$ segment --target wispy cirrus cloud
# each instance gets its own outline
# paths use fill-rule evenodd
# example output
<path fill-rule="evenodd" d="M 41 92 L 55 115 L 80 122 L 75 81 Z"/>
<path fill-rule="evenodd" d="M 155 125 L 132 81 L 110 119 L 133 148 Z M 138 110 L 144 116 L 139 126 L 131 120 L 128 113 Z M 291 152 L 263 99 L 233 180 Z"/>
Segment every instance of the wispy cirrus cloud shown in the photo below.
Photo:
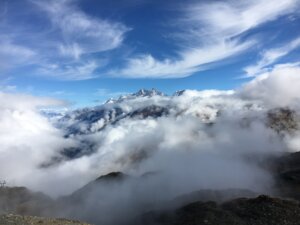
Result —
<path fill-rule="evenodd" d="M 198 71 L 205 70 L 221 60 L 227 59 L 233 56 L 241 53 L 253 46 L 257 40 L 251 39 L 240 39 L 241 35 L 268 22 L 275 20 L 282 16 L 295 12 L 299 7 L 299 0 L 287 0 L 276 3 L 265 1 L 252 0 L 247 2 L 239 2 L 233 1 L 220 2 L 198 3 L 190 5 L 185 12 L 185 16 L 178 23 L 180 26 L 180 33 L 176 35 L 181 47 L 178 51 L 177 57 L 172 57 L 159 60 L 149 53 L 143 54 L 130 58 L 125 66 L 118 70 L 111 71 L 110 74 L 117 76 L 136 78 L 142 77 L 155 78 L 175 78 L 188 76 Z"/>
<path fill-rule="evenodd" d="M 261 55 L 261 59 L 253 65 L 247 66 L 244 70 L 247 74 L 243 77 L 253 77 L 258 75 L 269 70 L 271 65 L 276 62 L 283 57 L 287 55 L 294 50 L 300 47 L 300 37 L 299 37 L 282 46 L 264 51 Z"/>
<path fill-rule="evenodd" d="M 57 47 L 62 55 L 68 55 L 78 59 L 81 54 L 106 51 L 112 49 L 117 48 L 123 41 L 125 33 L 130 30 L 130 29 L 121 23 L 104 20 L 92 17 L 86 14 L 73 4 L 73 1 L 67 0 L 60 1 L 56 0 L 48 1 L 39 1 L 33 0 L 31 1 L 42 10 L 46 12 L 52 24 L 58 33 L 56 38 L 60 39 Z"/>
<path fill-rule="evenodd" d="M 6 71 L 10 69 L 12 67 L 18 65 L 22 65 L 30 63 L 30 62 L 37 54 L 34 50 L 28 47 L 17 44 L 10 41 L 5 38 L 1 38 L 1 35 L 0 37 L 0 47 L 1 45 L 0 52 L 0 71 Z"/>
<path fill-rule="evenodd" d="M 87 61 L 75 63 L 59 64 L 60 63 L 47 64 L 40 66 L 36 72 L 42 76 L 53 77 L 60 80 L 85 80 L 90 79 L 95 77 L 94 73 L 96 69 L 100 67 L 102 65 L 97 62 L 92 60 L 91 61 Z"/>
<path fill-rule="evenodd" d="M 69 0 L 64 0 L 60 1 L 56 0 L 44 1 L 29 0 L 20 3 L 24 8 L 24 14 L 13 9 L 18 6 L 13 5 L 5 10 L 5 13 L 1 14 L 3 18 L 0 23 L 0 42 L 1 46 L 0 51 L 0 69 L 9 68 L 18 68 L 22 66 L 30 64 L 33 68 L 29 73 L 33 75 L 39 75 L 66 80 L 74 80 L 89 79 L 96 76 L 94 72 L 96 68 L 100 67 L 104 64 L 93 57 L 92 53 L 102 53 L 119 47 L 122 43 L 126 34 L 130 29 L 122 23 L 98 17 L 94 17 L 87 14 L 77 6 L 77 1 Z M 34 19 L 38 18 L 38 21 L 28 23 L 23 21 Z M 9 6 L 14 3 L 6 2 Z"/>
<path fill-rule="evenodd" d="M 170 16 L 170 23 L 162 22 L 166 25 L 160 34 L 154 28 L 153 37 L 146 37 L 140 40 L 134 35 L 125 40 L 125 36 L 131 29 L 124 22 L 102 17 L 102 13 L 92 14 L 81 7 L 85 1 L 67 0 L 24 0 L 19 2 L 7 1 L 0 5 L 4 9 L 0 13 L 0 71 L 16 70 L 18 74 L 22 72 L 31 75 L 48 77 L 61 80 L 84 80 L 98 77 L 102 74 L 114 77 L 137 78 L 175 78 L 186 77 L 200 71 L 204 71 L 233 60 L 240 60 L 236 56 L 250 51 L 264 43 L 265 29 L 259 30 L 263 26 L 284 16 L 299 15 L 300 0 L 284 0 L 275 4 L 269 1 L 252 0 L 245 2 L 240 2 L 235 0 L 217 1 L 186 2 L 180 10 L 169 14 L 173 16 L 177 14 L 176 18 Z M 294 42 L 283 44 L 283 48 L 275 48 L 262 54 L 261 62 L 246 69 L 249 74 L 260 67 L 265 67 L 287 54 L 298 46 L 297 39 Z M 151 46 L 153 39 L 161 39 L 165 37 L 171 44 L 166 47 L 157 45 L 149 50 L 141 49 L 133 43 L 142 42 L 144 46 Z M 131 23 L 141 29 L 135 34 L 147 29 L 136 24 Z M 118 53 L 108 52 L 118 48 L 122 49 Z M 138 11 L 134 13 L 136 17 L 140 16 Z M 167 15 L 170 11 L 164 11 Z M 14 10 L 20 8 L 24 10 Z"/>
<path fill-rule="evenodd" d="M 252 41 L 246 42 L 242 44 L 238 44 L 234 42 L 228 42 L 224 40 L 219 42 L 214 46 L 210 46 L 191 49 L 183 50 L 180 54 L 180 60 L 175 60 L 169 59 L 159 60 L 155 59 L 151 54 L 143 55 L 133 58 L 129 59 L 126 67 L 120 70 L 109 72 L 115 76 L 122 76 L 130 78 L 176 78 L 185 77 L 190 75 L 198 71 L 205 70 L 211 66 L 207 64 L 213 63 L 237 54 L 243 51 L 251 46 L 254 42 Z"/>

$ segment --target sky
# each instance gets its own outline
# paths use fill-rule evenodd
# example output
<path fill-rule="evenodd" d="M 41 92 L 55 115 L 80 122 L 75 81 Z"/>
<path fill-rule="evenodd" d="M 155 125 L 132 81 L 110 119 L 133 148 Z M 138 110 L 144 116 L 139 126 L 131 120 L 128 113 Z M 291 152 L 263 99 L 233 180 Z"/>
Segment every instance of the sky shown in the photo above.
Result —
<path fill-rule="evenodd" d="M 218 89 L 223 90 L 234 89 L 244 83 L 283 64 L 298 65 L 300 55 L 300 0 L 283 0 L 276 2 L 269 0 L 253 0 L 245 1 L 229 0 L 225 1 L 213 0 L 184 1 L 174 0 L 120 0 L 116 1 L 106 0 L 0 0 L 0 91 L 6 93 L 17 93 L 56 98 L 67 101 L 72 107 L 79 107 L 100 104 L 108 98 L 137 91 L 142 88 L 155 88 L 169 94 L 182 89 Z"/>

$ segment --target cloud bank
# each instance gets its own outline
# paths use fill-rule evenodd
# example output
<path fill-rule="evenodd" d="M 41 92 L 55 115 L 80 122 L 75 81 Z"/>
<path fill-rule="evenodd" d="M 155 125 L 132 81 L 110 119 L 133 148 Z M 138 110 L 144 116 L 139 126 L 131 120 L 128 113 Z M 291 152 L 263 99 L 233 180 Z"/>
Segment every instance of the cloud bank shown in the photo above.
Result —
<path fill-rule="evenodd" d="M 0 93 L 0 99 L 1 103 L 0 112 L 0 125 L 1 129 L 0 142 L 1 140 L 0 175 L 1 179 L 6 180 L 12 185 L 21 185 L 27 183 L 26 185 L 38 187 L 42 181 L 38 178 L 41 174 L 38 168 L 40 163 L 56 155 L 59 151 L 61 147 L 69 146 L 73 143 L 62 138 L 63 133 L 52 126 L 47 119 L 40 114 L 37 108 L 39 106 L 47 107 L 53 105 L 62 105 L 63 102 L 51 99 L 41 98 L 25 95 Z M 46 176 L 46 173 L 42 173 L 42 176 Z"/>
<path fill-rule="evenodd" d="M 298 94 L 298 88 L 300 84 L 299 76 L 300 72 L 299 66 L 291 64 L 282 64 L 276 66 L 272 71 L 261 74 L 251 81 L 244 86 L 240 93 L 248 98 L 258 99 L 262 100 L 267 104 L 273 106 L 282 107 L 286 107 L 290 106 L 298 108 L 300 98 Z"/>
<path fill-rule="evenodd" d="M 1 179 L 6 179 L 10 185 L 24 185 L 36 190 L 41 190 L 52 195 L 60 195 L 70 193 L 100 175 L 113 171 L 121 171 L 137 176 L 147 172 L 159 171 L 166 176 L 175 189 L 174 193 L 203 188 L 243 188 L 258 191 L 271 190 L 272 178 L 259 163 L 248 159 L 254 156 L 262 159 L 266 156 L 280 154 L 287 151 L 296 151 L 299 141 L 298 132 L 286 133 L 284 138 L 279 135 L 267 125 L 267 111 L 279 107 L 288 107 L 299 112 L 299 98 L 297 90 L 300 80 L 298 66 L 286 66 L 275 69 L 267 74 L 257 78 L 234 91 L 220 91 L 216 90 L 196 91 L 188 90 L 174 96 L 135 97 L 93 108 L 89 108 L 69 113 L 64 122 L 60 121 L 59 128 L 38 112 L 37 106 L 46 106 L 61 103 L 54 100 L 14 94 L 1 94 L 1 161 Z M 90 143 L 93 147 L 91 154 L 83 154 L 78 158 L 68 159 L 62 155 L 63 149 L 78 148 L 85 152 L 83 143 Z M 75 125 L 81 127 L 81 132 L 66 136 L 66 128 Z M 181 184 L 178 179 L 184 179 L 183 187 L 174 187 Z M 61 159 L 51 166 L 54 159 Z M 157 114 L 162 108 L 165 113 Z M 289 90 L 283 89 L 288 86 Z"/>

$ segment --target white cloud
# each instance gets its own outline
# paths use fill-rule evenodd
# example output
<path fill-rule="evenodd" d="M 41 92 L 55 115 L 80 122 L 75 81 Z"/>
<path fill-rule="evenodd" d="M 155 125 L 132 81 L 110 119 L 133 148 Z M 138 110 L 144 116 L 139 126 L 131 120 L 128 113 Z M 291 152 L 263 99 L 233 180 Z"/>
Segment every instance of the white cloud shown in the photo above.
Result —
<path fill-rule="evenodd" d="M 299 91 L 300 83 L 300 66 L 296 64 L 284 64 L 280 65 L 276 65 L 272 70 L 262 74 L 256 77 L 251 81 L 245 85 L 243 87 L 240 91 L 241 95 L 246 98 L 259 100 L 264 102 L 264 104 L 270 105 L 274 107 L 283 106 L 290 106 L 298 108 L 300 101 Z"/>
<path fill-rule="evenodd" d="M 32 1 L 37 5 L 48 13 L 53 25 L 61 32 L 61 38 L 58 47 L 62 54 L 72 56 L 77 60 L 82 54 L 105 51 L 117 48 L 123 41 L 124 35 L 129 29 L 124 24 L 119 23 L 92 17 L 86 14 L 75 6 L 72 1 L 62 1 L 53 0 L 49 1 Z"/>
<path fill-rule="evenodd" d="M 285 0 L 275 4 L 269 1 L 249 0 L 251 1 L 243 2 L 233 1 L 209 3 L 210 4 L 204 4 L 192 5 L 190 9 L 190 19 L 195 22 L 198 21 L 203 22 L 195 25 L 198 26 L 204 24 L 208 30 L 203 32 L 205 34 L 211 34 L 218 36 L 220 35 L 229 38 L 236 36 L 248 30 L 263 24 L 264 23 L 274 20 L 281 16 L 291 13 L 295 11 L 299 5 L 299 0 Z"/>
<path fill-rule="evenodd" d="M 50 98 L 35 97 L 30 95 L 20 94 L 10 94 L 2 92 L 0 92 L 1 108 L 1 109 L 5 108 L 14 109 L 20 109 L 24 108 L 24 110 L 31 109 L 29 110 L 33 110 L 35 109 L 39 106 L 52 106 L 50 105 L 57 106 L 61 106 L 65 104 L 62 100 L 58 100 Z"/>
<path fill-rule="evenodd" d="M 35 58 L 36 54 L 36 53 L 33 49 L 29 48 L 28 47 L 13 43 L 5 38 L 1 38 L 0 36 L 0 47 L 1 45 L 0 52 L 0 71 L 7 70 L 14 67 L 14 66 L 18 66 L 26 64 L 30 64 L 31 61 Z"/>
<path fill-rule="evenodd" d="M 260 74 L 269 70 L 271 65 L 283 57 L 287 55 L 292 51 L 300 47 L 300 38 L 296 38 L 287 44 L 278 48 L 270 49 L 262 53 L 261 59 L 254 65 L 249 66 L 244 69 L 246 73 L 246 77 L 251 77 L 256 76 Z"/>
<path fill-rule="evenodd" d="M 174 60 L 166 59 L 162 61 L 157 60 L 150 55 L 143 55 L 136 58 L 132 58 L 128 60 L 127 66 L 119 71 L 111 71 L 110 74 L 117 76 L 123 76 L 131 78 L 137 78 L 141 77 L 152 78 L 174 78 L 185 77 L 190 75 L 197 71 L 205 70 L 210 66 L 206 64 L 212 63 L 217 61 L 237 54 L 251 46 L 253 42 L 248 42 L 240 45 L 233 43 L 221 42 L 223 43 L 215 43 L 215 46 L 211 46 L 200 48 L 195 48 L 191 50 L 181 52 L 180 60 Z"/>
<path fill-rule="evenodd" d="M 92 68 L 91 62 L 96 61 L 95 52 L 104 52 L 120 47 L 124 41 L 125 34 L 131 29 L 122 23 L 90 15 L 79 8 L 75 0 L 57 0 L 43 1 L 31 0 L 24 4 L 24 15 L 11 11 L 7 6 L 3 15 L 4 19 L 0 25 L 0 43 L 4 46 L 0 50 L 0 68 L 16 68 L 9 65 L 29 64 L 33 67 L 40 67 L 39 72 L 43 71 L 43 74 L 54 78 L 75 80 L 90 79 L 99 75 L 93 72 L 98 68 Z M 291 14 L 299 9 L 299 0 L 285 0 L 276 4 L 266 1 L 251 0 L 243 3 L 233 0 L 222 2 L 204 2 L 185 5 L 182 16 L 175 21 L 178 29 L 171 37 L 171 41 L 175 43 L 177 54 L 160 60 L 150 53 L 139 54 L 128 58 L 124 67 L 113 68 L 105 73 L 114 76 L 135 78 L 139 77 L 158 78 L 175 78 L 188 76 L 198 71 L 206 70 L 214 66 L 221 61 L 242 53 L 256 44 L 258 40 L 244 37 L 240 39 L 241 35 L 263 24 L 277 19 L 281 16 Z M 273 49 L 278 51 L 266 52 L 262 60 L 262 66 L 281 57 L 297 45 L 296 40 L 285 48 Z M 46 27 L 42 29 L 34 23 L 25 25 L 18 22 L 28 17 L 30 12 L 35 16 L 44 16 L 41 24 Z M 50 65 L 55 65 L 59 68 L 56 75 Z M 89 64 L 90 68 L 86 68 L 83 64 Z M 87 71 L 87 75 L 77 71 Z M 36 74 L 35 69 L 29 73 Z M 253 71 L 258 68 L 248 68 Z"/>
<path fill-rule="evenodd" d="M 103 64 L 95 63 L 98 59 L 92 53 L 101 53 L 115 49 L 123 43 L 125 35 L 130 29 L 122 23 L 113 21 L 103 18 L 90 16 L 77 6 L 78 1 L 55 0 L 45 1 L 30 0 L 19 3 L 18 7 L 22 6 L 22 10 L 12 10 L 14 3 L 7 2 L 8 7 L 0 23 L 0 69 L 10 72 L 17 70 L 22 66 L 31 66 L 27 71 L 30 75 L 42 75 L 60 79 L 78 80 L 90 79 L 96 76 L 93 72 Z M 28 22 L 28 18 L 38 18 L 42 15 L 43 19 L 37 23 L 32 23 Z M 51 65 L 55 65 L 55 70 Z"/>
<path fill-rule="evenodd" d="M 77 60 L 79 59 L 83 51 L 79 46 L 77 43 L 73 43 L 73 44 L 68 46 L 64 45 L 60 45 L 59 48 L 60 51 L 62 55 L 66 56 L 70 56 L 75 58 Z"/>
<path fill-rule="evenodd" d="M 275 20 L 279 17 L 295 11 L 298 7 L 299 0 L 286 0 L 276 4 L 266 1 L 253 0 L 243 3 L 234 1 L 207 3 L 197 3 L 190 6 L 187 10 L 185 19 L 181 20 L 181 34 L 176 35 L 180 37 L 179 42 L 184 41 L 179 45 L 184 46 L 179 52 L 177 59 L 171 58 L 167 58 L 163 60 L 157 60 L 150 54 L 146 54 L 128 59 L 128 64 L 123 68 L 111 72 L 114 76 L 135 77 L 164 78 L 174 77 L 173 78 L 188 76 L 197 71 L 204 70 L 211 67 L 211 64 L 238 54 L 246 50 L 254 44 L 254 40 L 247 40 L 245 41 L 239 40 L 238 36 L 269 21 Z"/>
<path fill-rule="evenodd" d="M 62 132 L 52 126 L 48 120 L 39 114 L 37 107 L 44 106 L 61 105 L 65 104 L 62 101 L 46 98 L 33 97 L 33 96 L 17 94 L 9 94 L 0 92 L 0 140 L 1 144 L 0 155 L 0 175 L 1 179 L 5 179 L 10 185 L 16 185 L 21 186 L 25 184 L 31 187 L 35 187 L 40 186 L 35 179 L 37 175 L 44 172 L 38 169 L 41 163 L 56 155 L 63 146 L 68 147 L 71 143 L 66 142 L 63 138 Z"/>
<path fill-rule="evenodd" d="M 52 77 L 61 80 L 83 80 L 90 79 L 96 76 L 94 72 L 95 72 L 96 69 L 101 67 L 101 64 L 95 61 L 88 61 L 84 62 L 84 61 L 79 63 L 61 64 L 49 64 L 41 65 L 39 69 L 36 71 L 37 75 L 47 76 L 48 77 Z"/>

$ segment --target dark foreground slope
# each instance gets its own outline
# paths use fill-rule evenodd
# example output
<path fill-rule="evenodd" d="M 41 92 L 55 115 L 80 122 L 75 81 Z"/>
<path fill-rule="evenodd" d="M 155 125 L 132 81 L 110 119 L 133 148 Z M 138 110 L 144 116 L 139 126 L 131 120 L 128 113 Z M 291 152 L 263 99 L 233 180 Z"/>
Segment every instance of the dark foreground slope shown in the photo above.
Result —
<path fill-rule="evenodd" d="M 144 224 L 142 225 L 280 225 L 300 225 L 300 207 L 299 202 L 295 201 L 279 199 L 262 195 L 255 198 L 240 198 L 228 201 L 224 203 L 217 203 L 212 201 L 204 202 L 199 201 L 187 204 L 174 210 L 158 211 L 152 211 L 139 216 L 134 221 L 125 224 L 136 225 Z M 63 219 L 55 219 L 27 216 L 22 216 L 8 214 L 0 216 L 0 225 L 38 225 L 42 224 L 47 225 L 89 225 L 86 223 Z M 103 223 L 95 223 L 101 225 Z"/>
<path fill-rule="evenodd" d="M 195 202 L 184 206 L 174 211 L 156 212 L 150 212 L 144 215 L 132 224 L 159 225 L 300 225 L 300 207 L 298 202 L 294 201 L 289 201 L 262 195 L 256 198 L 246 199 L 248 198 L 241 198 L 233 200 L 220 204 L 213 202 Z"/>
<path fill-rule="evenodd" d="M 282 196 L 291 198 L 296 199 L 300 201 L 300 152 L 295 152 L 297 153 L 288 154 L 282 157 L 276 162 L 276 166 L 277 186 L 278 190 L 281 195 Z"/>

